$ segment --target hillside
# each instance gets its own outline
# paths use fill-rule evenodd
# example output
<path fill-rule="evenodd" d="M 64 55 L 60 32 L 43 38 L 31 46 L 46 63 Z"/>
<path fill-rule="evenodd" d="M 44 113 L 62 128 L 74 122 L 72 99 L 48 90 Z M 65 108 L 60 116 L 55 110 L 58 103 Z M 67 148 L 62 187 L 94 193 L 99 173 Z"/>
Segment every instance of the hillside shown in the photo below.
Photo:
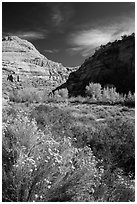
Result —
<path fill-rule="evenodd" d="M 50 60 L 49 61 L 46 57 L 39 53 L 39 52 L 31 43 L 26 40 L 23 40 L 16 36 L 10 36 L 8 37 L 4 37 L 2 40 L 2 70 L 3 70 L 2 74 L 3 80 L 2 79 L 3 85 L 3 93 L 9 94 L 8 93 L 8 89 L 12 88 L 19 89 L 25 87 L 26 87 L 30 84 L 34 87 L 40 87 L 47 86 L 52 87 L 57 86 L 65 81 L 68 77 L 71 72 L 76 70 L 78 68 L 76 67 L 65 67 L 60 63 L 54 62 Z M 12 74 L 14 79 L 14 83 L 11 84 L 7 83 L 7 78 L 8 74 Z M 20 83 L 16 84 L 18 74 L 20 81 Z"/>
<path fill-rule="evenodd" d="M 70 96 L 84 95 L 85 93 L 85 87 L 91 82 L 95 83 L 99 83 L 103 86 L 107 86 L 107 84 L 110 84 L 116 87 L 117 92 L 128 93 L 128 91 L 130 91 L 134 92 L 135 90 L 135 37 L 133 33 L 132 35 L 128 36 L 123 36 L 122 39 L 105 45 L 101 45 L 99 49 L 95 51 L 95 52 L 92 56 L 85 60 L 85 62 L 81 65 L 79 69 L 74 72 L 70 73 L 69 77 L 65 84 L 64 83 L 63 89 L 65 86 L 68 90 Z"/>

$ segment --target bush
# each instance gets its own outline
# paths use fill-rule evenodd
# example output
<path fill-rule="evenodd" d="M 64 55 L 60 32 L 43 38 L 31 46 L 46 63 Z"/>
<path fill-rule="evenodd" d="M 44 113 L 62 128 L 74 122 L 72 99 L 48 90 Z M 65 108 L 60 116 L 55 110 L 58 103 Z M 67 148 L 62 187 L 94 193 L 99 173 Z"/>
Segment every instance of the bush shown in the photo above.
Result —
<path fill-rule="evenodd" d="M 114 119 L 109 119 L 106 125 L 101 126 L 103 125 L 98 126 L 98 130 L 92 136 L 92 138 L 89 138 L 89 143 L 96 157 L 104 160 L 105 165 L 111 166 L 112 171 L 113 170 L 118 167 L 119 168 L 123 169 L 123 170 L 126 175 L 130 175 L 131 174 L 134 179 L 135 171 L 135 139 L 134 137 L 135 133 L 134 126 L 134 122 L 135 121 L 131 120 L 130 121 L 126 119 L 124 120 L 118 117 Z"/>
<path fill-rule="evenodd" d="M 64 98 L 68 98 L 68 90 L 66 89 L 62 89 L 58 91 L 58 96 L 59 94 L 62 98 L 66 99 Z"/>
<path fill-rule="evenodd" d="M 86 95 L 88 96 L 86 100 L 87 103 L 97 103 L 110 104 L 114 105 L 115 104 L 127 105 L 125 106 L 135 107 L 135 94 L 132 94 L 130 91 L 127 95 L 119 94 L 120 93 L 116 92 L 116 88 L 109 88 L 109 87 L 102 89 L 100 84 L 98 84 L 90 83 L 89 86 L 86 87 Z M 88 98 L 89 97 L 91 98 Z"/>
<path fill-rule="evenodd" d="M 124 101 L 124 105 L 126 105 L 130 107 L 135 107 L 135 94 L 133 94 L 129 91 L 128 95 L 126 96 Z"/>
<path fill-rule="evenodd" d="M 112 119 L 108 119 L 102 123 L 92 120 L 92 126 L 80 126 L 77 122 L 81 122 L 80 118 L 76 121 L 76 118 L 72 117 L 70 113 L 59 108 L 48 105 L 40 105 L 33 110 L 29 116 L 29 111 L 24 111 L 20 108 L 10 109 L 4 119 L 3 126 L 2 164 L 3 166 L 3 201 L 8 202 L 30 202 L 34 201 L 43 202 L 93 202 L 121 202 L 134 201 L 134 175 L 135 171 L 134 138 L 134 119 L 124 119 L 119 117 Z M 82 115 L 82 124 L 91 124 L 91 120 L 84 119 Z M 99 118 L 103 110 L 99 108 Z"/>
<path fill-rule="evenodd" d="M 57 140 L 64 137 L 64 136 L 71 137 L 71 134 L 70 129 L 74 121 L 70 115 L 68 111 L 64 111 L 56 107 L 52 107 L 48 105 L 40 105 L 40 106 L 36 108 L 32 111 L 31 116 L 33 119 L 34 117 L 37 122 L 39 128 L 40 127 L 44 132 L 46 124 L 47 125 L 51 125 L 51 130 L 52 134 L 56 139 Z"/>
<path fill-rule="evenodd" d="M 135 200 L 135 192 L 134 181 L 130 180 L 129 178 L 125 177 L 120 169 L 116 169 L 113 173 L 109 170 L 104 170 L 104 172 L 101 178 L 101 183 L 95 190 L 94 194 L 94 198 L 96 202 L 134 202 Z"/>
<path fill-rule="evenodd" d="M 41 101 L 41 97 L 40 93 L 37 89 L 33 88 L 25 88 L 21 90 L 14 90 L 12 93 L 11 92 L 9 97 L 10 101 L 11 101 L 19 103 L 29 102 L 30 103 L 37 102 Z"/>
<path fill-rule="evenodd" d="M 29 87 L 31 88 L 25 88 L 21 90 L 14 90 L 14 91 L 10 93 L 9 97 L 10 101 L 18 103 L 26 103 L 24 102 L 32 103 L 36 102 L 37 103 L 44 103 L 42 102 L 51 103 L 51 102 L 54 103 L 67 102 L 67 91 L 63 91 L 63 90 L 58 93 L 59 94 L 54 94 L 56 95 L 51 97 L 47 94 L 49 94 L 48 91 L 44 90 L 38 90 L 40 89 Z"/>
<path fill-rule="evenodd" d="M 73 104 L 78 103 L 85 103 L 86 100 L 87 99 L 81 96 L 76 96 L 78 97 L 72 97 L 67 100 L 71 103 L 75 103 Z"/>
<path fill-rule="evenodd" d="M 89 86 L 86 87 L 86 92 L 87 96 L 92 97 L 94 99 L 100 100 L 101 98 L 101 85 L 98 83 L 90 83 Z"/>
<path fill-rule="evenodd" d="M 81 192 L 84 193 L 85 190 L 87 193 L 89 188 L 91 193 L 88 193 L 88 199 L 90 200 L 94 199 L 92 195 L 97 184 L 99 183 L 100 173 L 96 168 L 96 161 L 90 149 L 86 147 L 82 149 L 78 149 L 73 147 L 71 143 L 71 139 L 65 137 L 59 141 L 55 141 L 50 130 L 50 126 L 45 126 L 45 134 L 40 129 L 38 130 L 35 120 L 29 120 L 29 119 L 26 113 L 21 113 L 13 122 L 9 121 L 8 125 L 3 124 L 3 190 L 3 201 L 12 202 L 18 202 L 45 201 L 43 202 L 52 201 L 71 201 L 76 199 L 75 196 Z"/>

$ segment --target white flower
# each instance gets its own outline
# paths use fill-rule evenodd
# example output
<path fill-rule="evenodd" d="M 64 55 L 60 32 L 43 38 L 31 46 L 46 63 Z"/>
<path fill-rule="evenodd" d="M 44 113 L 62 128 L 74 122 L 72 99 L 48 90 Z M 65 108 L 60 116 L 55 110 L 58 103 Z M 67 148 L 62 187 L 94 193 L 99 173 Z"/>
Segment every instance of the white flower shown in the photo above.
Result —
<path fill-rule="evenodd" d="M 72 167 L 71 167 L 74 171 L 75 168 L 72 164 Z"/>
<path fill-rule="evenodd" d="M 35 194 L 35 198 L 38 198 L 38 194 Z"/>
<path fill-rule="evenodd" d="M 48 160 L 45 160 L 45 162 L 48 162 Z"/>

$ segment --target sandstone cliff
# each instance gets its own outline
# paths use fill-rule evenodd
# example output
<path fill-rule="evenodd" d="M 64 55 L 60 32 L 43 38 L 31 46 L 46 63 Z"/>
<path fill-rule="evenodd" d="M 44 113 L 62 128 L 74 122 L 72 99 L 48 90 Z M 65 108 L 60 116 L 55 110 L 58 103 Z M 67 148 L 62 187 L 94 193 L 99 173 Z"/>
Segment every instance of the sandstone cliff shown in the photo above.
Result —
<path fill-rule="evenodd" d="M 77 71 L 70 73 L 69 77 L 65 84 L 60 88 L 65 87 L 68 89 L 70 97 L 71 96 L 84 95 L 85 93 L 85 88 L 90 82 L 99 83 L 103 86 L 107 84 L 112 84 L 117 88 L 115 89 L 119 92 L 127 93 L 130 89 L 133 93 L 135 90 L 135 38 L 133 33 L 132 35 L 128 36 L 124 36 L 122 40 L 119 40 L 112 43 L 109 42 L 108 44 L 104 46 L 100 46 L 100 48 L 99 49 L 95 51 L 94 55 L 93 55 L 87 59 L 85 61 Z"/>
<path fill-rule="evenodd" d="M 19 75 L 21 80 L 23 80 L 28 77 L 34 82 L 36 79 L 38 83 L 39 81 L 43 79 L 44 81 L 52 83 L 56 85 L 56 86 L 63 82 L 67 79 L 69 74 L 73 71 L 77 69 L 77 67 L 75 68 L 64 67 L 61 63 L 54 62 L 50 60 L 49 61 L 46 57 L 39 53 L 39 52 L 31 43 L 26 40 L 23 40 L 16 36 L 9 36 L 2 39 L 2 59 L 3 77 L 8 75 L 10 73 L 14 74 L 12 75 L 14 76 Z"/>

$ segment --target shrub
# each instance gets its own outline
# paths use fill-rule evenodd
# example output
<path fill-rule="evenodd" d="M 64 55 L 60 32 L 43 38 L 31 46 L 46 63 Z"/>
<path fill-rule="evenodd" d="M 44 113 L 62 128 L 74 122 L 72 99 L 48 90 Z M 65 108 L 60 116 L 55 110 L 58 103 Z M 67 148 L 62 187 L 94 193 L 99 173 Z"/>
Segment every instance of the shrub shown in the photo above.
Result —
<path fill-rule="evenodd" d="M 86 87 L 86 93 L 88 97 L 86 98 L 86 102 L 89 103 L 94 103 L 92 102 L 107 104 L 119 104 L 128 106 L 133 107 L 135 106 L 135 94 L 132 94 L 130 91 L 127 95 L 119 94 L 120 93 L 116 92 L 116 88 L 109 88 L 109 87 L 102 89 L 100 84 L 98 84 L 90 83 L 89 86 Z M 88 98 L 89 97 L 91 98 Z"/>
<path fill-rule="evenodd" d="M 31 116 L 33 119 L 34 117 L 37 122 L 39 128 L 40 127 L 43 131 L 45 130 L 45 126 L 46 124 L 51 125 L 51 131 L 53 135 L 56 139 L 57 140 L 64 137 L 65 136 L 71 136 L 70 128 L 74 121 L 70 115 L 68 111 L 64 111 L 56 107 L 52 107 L 48 105 L 40 105 L 40 106 L 36 108 L 32 111 Z"/>
<path fill-rule="evenodd" d="M 126 119 L 124 120 L 118 117 L 114 119 L 109 119 L 106 125 L 101 126 L 103 125 L 98 126 L 98 130 L 92 136 L 92 138 L 89 138 L 89 143 L 96 157 L 104 160 L 104 164 L 109 166 L 110 165 L 112 170 L 118 167 L 122 169 L 126 175 L 130 175 L 131 173 L 134 178 L 135 172 L 135 137 L 134 139 L 135 133 L 134 126 L 134 122 L 135 121 L 131 120 L 130 121 Z"/>
<path fill-rule="evenodd" d="M 78 103 L 85 103 L 86 100 L 87 99 L 81 96 L 76 96 L 78 97 L 72 97 L 67 100 L 71 103 L 75 103 L 73 104 Z"/>
<path fill-rule="evenodd" d="M 87 96 L 89 96 L 95 99 L 100 100 L 101 96 L 101 85 L 98 83 L 90 83 L 89 86 L 86 87 L 86 92 Z"/>
<path fill-rule="evenodd" d="M 30 102 L 28 103 L 37 102 L 41 101 L 41 98 L 40 93 L 37 89 L 33 88 L 25 88 L 21 90 L 14 90 L 12 93 L 11 92 L 9 97 L 10 101 L 11 101 L 19 103 Z"/>
<path fill-rule="evenodd" d="M 95 201 L 100 202 L 134 202 L 135 200 L 135 192 L 134 181 L 130 180 L 129 178 L 125 177 L 120 169 L 116 169 L 113 173 L 109 170 L 104 170 L 104 172 L 101 178 L 101 184 L 95 189 L 94 196 Z"/>
<path fill-rule="evenodd" d="M 129 91 L 128 95 L 126 96 L 124 101 L 124 105 L 126 105 L 130 107 L 135 107 L 135 94 L 133 94 Z"/>
<path fill-rule="evenodd" d="M 32 88 L 25 88 L 21 90 L 14 90 L 14 91 L 10 93 L 9 97 L 10 101 L 12 101 L 18 103 L 26 103 L 24 102 L 32 103 L 36 102 L 37 103 L 44 103 L 42 102 L 48 103 L 52 103 L 50 102 L 54 103 L 67 102 L 67 92 L 65 91 L 60 91 L 59 94 L 54 94 L 56 95 L 52 97 L 48 96 L 48 91 L 44 90 L 40 90 L 35 88 L 30 87 Z"/>
<path fill-rule="evenodd" d="M 68 98 L 68 90 L 66 89 L 62 89 L 58 91 L 58 95 L 59 95 L 63 98 Z"/>
<path fill-rule="evenodd" d="M 62 110 L 56 106 L 46 105 L 39 105 L 29 114 L 28 107 L 25 112 L 20 108 L 10 109 L 4 119 L 3 126 L 2 164 L 3 166 L 3 201 L 12 202 L 30 202 L 34 201 L 43 202 L 65 202 L 63 201 L 74 202 L 121 202 L 134 201 L 134 176 L 135 172 L 134 137 L 134 119 L 124 119 L 120 117 L 111 118 L 102 123 L 97 122 L 93 119 L 91 127 L 77 124 L 74 122 L 82 122 L 84 124 L 91 124 L 91 120 L 83 117 L 77 119 L 71 116 L 70 111 L 66 111 Z M 99 106 L 98 115 L 100 117 L 104 111 L 103 107 Z"/>
<path fill-rule="evenodd" d="M 38 130 L 35 120 L 29 120 L 29 119 L 26 113 L 22 113 L 13 121 L 9 121 L 8 125 L 3 124 L 3 190 L 3 201 L 17 202 L 40 201 L 71 201 L 76 199 L 75 196 L 81 192 L 88 192 L 88 189 L 90 189 L 90 193 L 88 193 L 89 200 L 93 199 L 92 195 L 96 186 L 99 183 L 100 173 L 96 168 L 96 161 L 90 149 L 86 147 L 82 149 L 78 149 L 73 147 L 71 143 L 71 139 L 65 137 L 58 141 L 54 140 L 54 139 L 50 130 L 50 126 L 45 126 L 45 134 L 40 129 Z"/>

